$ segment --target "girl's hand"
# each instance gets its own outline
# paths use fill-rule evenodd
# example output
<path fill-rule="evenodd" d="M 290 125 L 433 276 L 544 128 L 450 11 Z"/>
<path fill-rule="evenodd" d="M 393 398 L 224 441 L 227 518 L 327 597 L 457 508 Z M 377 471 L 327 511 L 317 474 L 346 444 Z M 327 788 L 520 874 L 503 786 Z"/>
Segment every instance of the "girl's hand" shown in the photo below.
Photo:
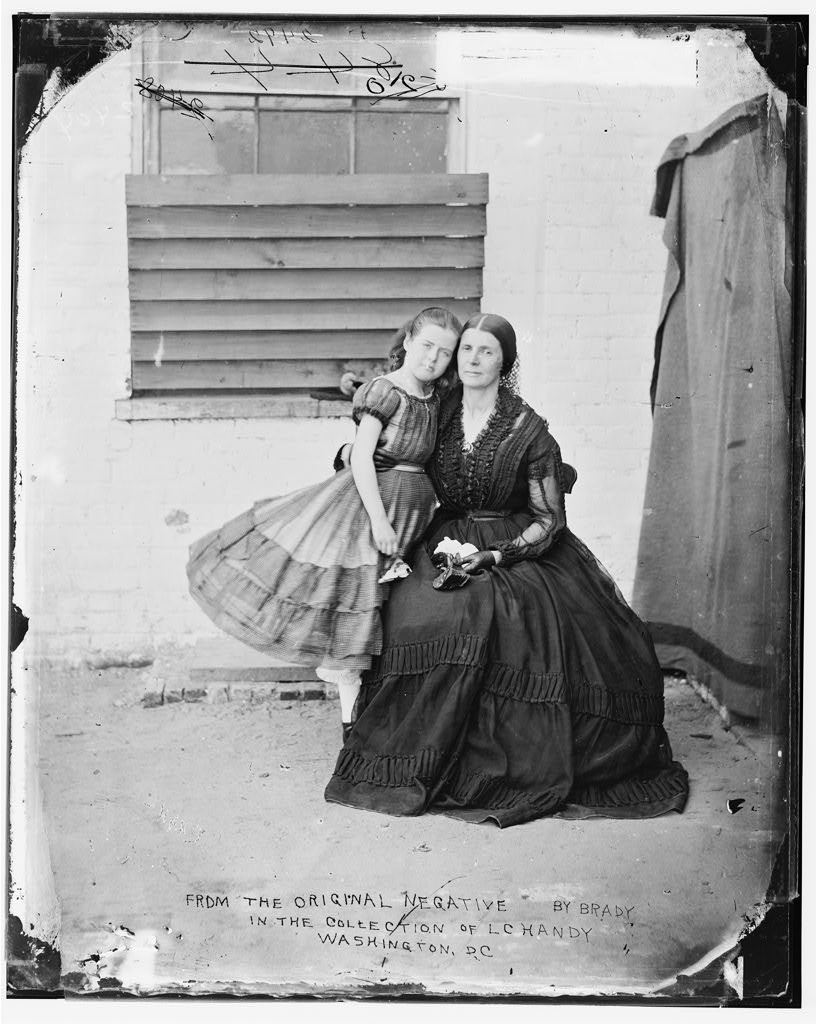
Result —
<path fill-rule="evenodd" d="M 475 553 L 462 560 L 460 567 L 469 574 L 473 574 L 484 569 L 492 569 L 497 563 L 493 551 L 487 550 L 483 550 Z"/>
<path fill-rule="evenodd" d="M 398 550 L 398 541 L 397 536 L 390 522 L 384 517 L 382 520 L 378 519 L 372 522 L 371 527 L 374 540 L 376 546 L 381 553 L 388 556 L 396 554 Z"/>

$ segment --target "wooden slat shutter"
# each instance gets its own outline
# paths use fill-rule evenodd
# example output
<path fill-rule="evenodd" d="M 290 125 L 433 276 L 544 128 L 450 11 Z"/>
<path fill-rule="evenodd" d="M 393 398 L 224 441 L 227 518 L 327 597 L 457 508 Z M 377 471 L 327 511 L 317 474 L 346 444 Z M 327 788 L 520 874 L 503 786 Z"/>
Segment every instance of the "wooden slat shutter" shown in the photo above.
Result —
<path fill-rule="evenodd" d="M 427 305 L 445 305 L 463 319 L 480 309 L 488 180 L 486 174 L 390 175 L 206 175 L 128 176 L 127 202 L 132 345 L 132 383 L 134 394 L 186 395 L 251 392 L 282 393 L 337 388 L 344 371 L 371 372 L 384 361 L 390 334 L 409 317 Z"/>

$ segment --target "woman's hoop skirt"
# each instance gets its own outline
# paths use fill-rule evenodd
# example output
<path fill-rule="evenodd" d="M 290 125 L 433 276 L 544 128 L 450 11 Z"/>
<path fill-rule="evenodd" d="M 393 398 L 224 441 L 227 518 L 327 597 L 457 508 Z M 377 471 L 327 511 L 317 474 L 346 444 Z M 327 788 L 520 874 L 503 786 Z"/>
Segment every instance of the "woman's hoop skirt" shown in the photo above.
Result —
<path fill-rule="evenodd" d="M 684 808 L 688 789 L 687 774 L 673 758 L 663 724 L 663 678 L 649 635 L 590 551 L 567 530 L 543 556 L 477 574 L 462 590 L 435 591 L 430 584 L 437 572 L 428 555 L 445 534 L 483 549 L 517 535 L 530 521 L 524 513 L 497 519 L 447 518 L 439 513 L 426 546 L 417 550 L 413 574 L 395 587 L 384 613 L 386 645 L 364 678 L 352 734 L 341 753 L 325 794 L 328 801 L 398 815 L 415 815 L 430 811 L 507 826 L 557 812 L 567 816 L 649 817 Z"/>

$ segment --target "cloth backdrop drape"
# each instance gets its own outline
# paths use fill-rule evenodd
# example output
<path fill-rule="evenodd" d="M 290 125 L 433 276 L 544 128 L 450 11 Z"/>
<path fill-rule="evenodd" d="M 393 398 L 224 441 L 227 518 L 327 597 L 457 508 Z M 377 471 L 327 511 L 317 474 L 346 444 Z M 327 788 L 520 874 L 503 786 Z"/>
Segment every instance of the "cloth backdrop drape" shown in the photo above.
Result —
<path fill-rule="evenodd" d="M 791 522 L 791 182 L 787 183 L 787 141 L 775 103 L 765 95 L 731 108 L 701 132 L 674 139 L 660 162 L 652 213 L 665 218 L 664 241 L 669 252 L 656 346 L 652 391 L 654 424 L 634 592 L 634 608 L 648 624 L 663 667 L 681 669 L 707 686 L 719 701 L 739 715 L 773 721 L 788 690 Z"/>

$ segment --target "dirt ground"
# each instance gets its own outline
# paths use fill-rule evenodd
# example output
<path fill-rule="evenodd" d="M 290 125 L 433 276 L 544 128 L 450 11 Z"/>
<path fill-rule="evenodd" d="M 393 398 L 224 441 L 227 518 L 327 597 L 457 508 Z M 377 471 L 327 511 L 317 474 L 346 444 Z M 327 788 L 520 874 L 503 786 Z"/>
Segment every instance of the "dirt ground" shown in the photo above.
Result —
<path fill-rule="evenodd" d="M 782 791 L 787 753 L 776 739 L 731 729 L 680 679 L 667 680 L 667 727 L 675 755 L 690 772 L 691 795 L 684 813 L 640 821 L 544 819 L 506 830 L 470 825 L 437 815 L 405 820 L 324 803 L 323 792 L 339 747 L 340 723 L 336 700 L 285 701 L 270 693 L 215 703 L 185 701 L 149 708 L 140 703 L 155 669 L 76 671 L 40 679 L 40 773 L 50 857 L 61 913 L 61 984 L 76 994 L 115 988 L 133 992 L 318 993 L 341 996 L 426 993 L 557 995 L 678 992 L 685 979 L 733 948 L 742 931 L 760 918 L 785 819 Z M 740 965 L 726 964 L 735 991 L 741 990 Z"/>

